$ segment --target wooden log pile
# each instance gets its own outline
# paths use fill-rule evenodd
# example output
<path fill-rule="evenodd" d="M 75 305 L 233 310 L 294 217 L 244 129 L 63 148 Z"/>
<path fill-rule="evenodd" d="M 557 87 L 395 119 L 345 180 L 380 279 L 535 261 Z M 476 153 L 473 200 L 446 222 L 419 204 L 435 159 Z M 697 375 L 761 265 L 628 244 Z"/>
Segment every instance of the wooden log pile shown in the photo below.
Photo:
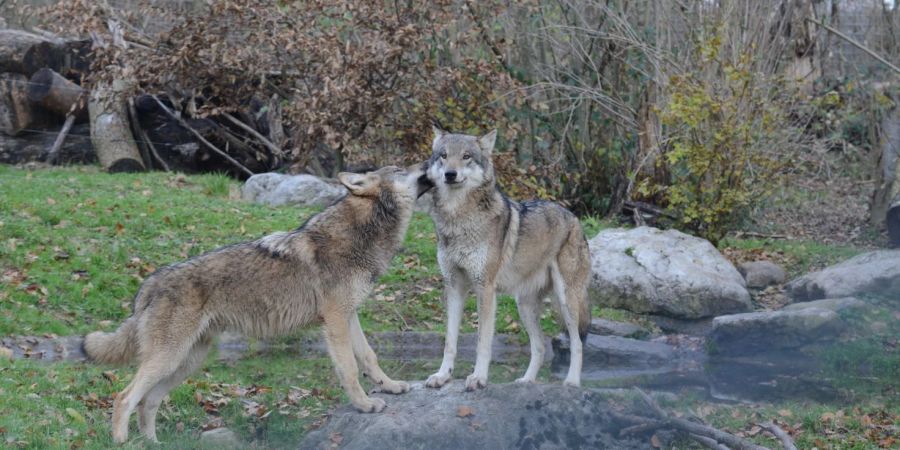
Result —
<path fill-rule="evenodd" d="M 256 173 L 278 169 L 285 163 L 287 133 L 282 126 L 280 98 L 252 99 L 243 110 L 203 117 L 192 114 L 198 98 L 170 98 L 152 93 L 140 93 L 128 79 L 86 88 L 81 84 L 88 74 L 90 41 L 64 39 L 18 30 L 0 30 L 0 163 L 15 164 L 34 162 L 53 164 L 77 164 L 98 162 L 108 172 L 155 170 L 190 172 L 225 172 L 243 180 Z"/>

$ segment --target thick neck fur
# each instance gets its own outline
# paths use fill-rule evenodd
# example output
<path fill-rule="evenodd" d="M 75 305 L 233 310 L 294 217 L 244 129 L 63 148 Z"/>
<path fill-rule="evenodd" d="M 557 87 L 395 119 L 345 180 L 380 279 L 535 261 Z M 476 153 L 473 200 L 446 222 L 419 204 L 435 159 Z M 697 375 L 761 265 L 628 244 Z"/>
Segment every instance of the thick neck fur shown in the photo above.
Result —
<path fill-rule="evenodd" d="M 288 258 L 293 257 L 304 259 L 313 258 L 316 264 L 329 269 L 343 271 L 348 274 L 352 271 L 364 271 L 375 277 L 381 275 L 388 267 L 394 254 L 401 245 L 412 214 L 412 204 L 404 199 L 395 198 L 393 192 L 385 190 L 376 196 L 364 197 L 349 195 L 312 218 L 297 230 L 289 233 L 275 233 L 257 241 L 260 247 Z"/>
<path fill-rule="evenodd" d="M 498 189 L 494 180 L 492 167 L 487 167 L 484 181 L 479 185 L 471 188 L 453 189 L 443 183 L 438 183 L 432 191 L 433 204 L 432 213 L 435 219 L 458 222 L 464 219 L 465 215 L 476 213 L 481 214 L 498 214 L 503 213 L 504 200 L 503 195 Z"/>

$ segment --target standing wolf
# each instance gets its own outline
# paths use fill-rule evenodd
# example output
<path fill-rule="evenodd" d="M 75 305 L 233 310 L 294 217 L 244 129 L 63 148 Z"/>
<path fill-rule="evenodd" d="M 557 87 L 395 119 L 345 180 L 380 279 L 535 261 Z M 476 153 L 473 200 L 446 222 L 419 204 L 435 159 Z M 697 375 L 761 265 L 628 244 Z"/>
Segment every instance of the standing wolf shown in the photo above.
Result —
<path fill-rule="evenodd" d="M 438 239 L 438 259 L 444 280 L 447 306 L 447 329 L 443 360 L 439 371 L 428 378 L 426 386 L 441 387 L 450 380 L 454 364 L 458 334 L 465 299 L 471 289 L 477 297 L 479 331 L 475 371 L 466 379 L 466 390 L 472 390 L 486 386 L 496 312 L 496 293 L 507 293 L 515 296 L 520 316 L 530 339 L 531 359 L 524 376 L 517 381 L 534 382 L 544 355 L 543 334 L 538 320 L 543 298 L 551 297 L 566 326 L 571 342 L 571 359 L 565 384 L 579 386 L 582 361 L 582 340 L 590 321 L 587 291 L 590 267 L 588 246 L 579 221 L 571 212 L 552 202 L 534 201 L 519 203 L 511 200 L 501 193 L 496 186 L 491 156 L 496 137 L 496 130 L 482 137 L 447 133 L 435 127 L 432 156 L 425 164 L 426 175 L 434 185 L 431 213 Z"/>
<path fill-rule="evenodd" d="M 358 364 L 382 391 L 397 394 L 409 391 L 408 383 L 390 379 L 383 373 L 362 331 L 356 310 L 370 292 L 374 282 L 388 267 L 393 256 L 401 244 L 411 218 L 416 198 L 427 188 L 421 171 L 387 167 L 365 174 L 340 173 L 339 179 L 350 192 L 345 198 L 316 215 L 296 231 L 274 233 L 256 241 L 234 244 L 159 270 L 146 279 L 134 299 L 133 314 L 113 333 L 94 332 L 85 337 L 85 351 L 92 360 L 104 363 L 125 363 L 137 358 L 140 366 L 131 383 L 115 398 L 111 432 L 117 444 L 127 439 L 130 414 L 137 408 L 139 428 L 146 437 L 155 441 L 155 417 L 162 398 L 202 364 L 216 334 L 224 330 L 235 330 L 258 338 L 285 334 L 309 324 L 322 322 L 329 353 L 341 384 L 353 405 L 362 412 L 380 412 L 385 406 L 384 400 L 367 397 L 358 380 Z"/>

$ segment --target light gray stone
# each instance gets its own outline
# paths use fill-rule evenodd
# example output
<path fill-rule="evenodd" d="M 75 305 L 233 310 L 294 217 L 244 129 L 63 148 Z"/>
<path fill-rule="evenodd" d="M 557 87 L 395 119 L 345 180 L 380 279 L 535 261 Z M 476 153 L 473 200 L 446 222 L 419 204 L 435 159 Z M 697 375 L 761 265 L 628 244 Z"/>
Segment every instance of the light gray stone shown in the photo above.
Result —
<path fill-rule="evenodd" d="M 223 447 L 226 448 L 239 448 L 243 447 L 240 438 L 231 430 L 225 427 L 222 427 L 202 432 L 200 436 L 200 440 L 205 443 Z"/>
<path fill-rule="evenodd" d="M 693 319 L 746 311 L 751 309 L 750 296 L 743 278 L 734 266 L 708 241 L 673 230 L 664 231 L 650 227 L 641 227 L 633 229 L 612 229 L 602 231 L 589 242 L 592 262 L 592 274 L 589 297 L 597 304 L 643 313 L 652 313 L 687 319 Z"/>
<path fill-rule="evenodd" d="M 533 448 L 543 449 L 580 448 L 651 449 L 648 438 L 618 438 L 618 432 L 625 425 L 615 422 L 609 415 L 610 405 L 597 393 L 577 388 L 565 387 L 560 384 L 490 384 L 487 388 L 465 393 L 461 380 L 455 380 L 441 389 L 424 388 L 422 383 L 414 383 L 409 393 L 397 396 L 374 394 L 386 401 L 387 407 L 382 413 L 360 414 L 348 406 L 341 407 L 323 427 L 308 434 L 298 448 L 330 448 L 334 445 L 342 449 L 425 449 L 429 450 Z"/>
<path fill-rule="evenodd" d="M 242 189 L 242 196 L 243 200 L 275 206 L 285 205 L 308 206 L 327 206 L 333 203 L 345 195 L 348 191 L 342 185 L 335 181 L 323 179 L 312 175 L 303 174 L 299 175 L 287 175 L 275 173 L 265 173 L 252 176 L 245 183 Z"/>
<path fill-rule="evenodd" d="M 797 310 L 745 313 L 716 317 L 713 321 L 713 328 L 709 338 L 712 353 L 728 356 L 736 356 L 781 350 L 796 349 L 807 345 L 832 341 L 839 337 L 845 326 L 837 313 L 828 309 L 811 307 Z"/>
<path fill-rule="evenodd" d="M 642 327 L 632 323 L 614 321 L 601 318 L 593 318 L 589 327 L 589 333 L 599 335 L 607 335 L 631 338 L 637 338 L 645 336 L 650 333 Z"/>
<path fill-rule="evenodd" d="M 900 299 L 900 249 L 867 252 L 825 269 L 802 276 L 790 282 L 785 288 L 794 301 L 807 301 L 820 299 L 849 297 L 867 294 L 891 298 Z"/>
<path fill-rule="evenodd" d="M 737 268 L 746 281 L 747 287 L 752 288 L 759 289 L 774 285 L 785 283 L 787 275 L 783 268 L 769 261 L 753 261 L 739 264 Z"/>
<path fill-rule="evenodd" d="M 814 301 L 795 303 L 784 307 L 780 311 L 796 311 L 811 308 L 818 308 L 830 310 L 840 314 L 847 311 L 851 311 L 863 309 L 867 307 L 866 303 L 853 297 L 847 297 L 845 298 L 824 299 Z"/>

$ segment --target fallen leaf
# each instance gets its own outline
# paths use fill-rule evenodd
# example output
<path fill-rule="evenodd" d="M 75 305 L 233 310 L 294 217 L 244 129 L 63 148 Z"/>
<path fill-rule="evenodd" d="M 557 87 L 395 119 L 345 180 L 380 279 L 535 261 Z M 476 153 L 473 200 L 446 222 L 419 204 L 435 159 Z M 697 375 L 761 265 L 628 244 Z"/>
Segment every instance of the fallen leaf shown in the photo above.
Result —
<path fill-rule="evenodd" d="M 471 408 L 467 406 L 463 405 L 464 406 L 459 406 L 457 413 L 457 416 L 462 418 L 467 417 L 474 415 L 474 410 Z"/>
<path fill-rule="evenodd" d="M 794 415 L 793 414 L 790 410 L 784 409 L 778 411 L 778 415 L 782 417 L 791 417 Z"/>
<path fill-rule="evenodd" d="M 115 226 L 115 232 L 117 235 L 121 235 L 124 234 L 124 225 L 119 222 L 117 222 Z"/>
<path fill-rule="evenodd" d="M 342 435 L 339 433 L 332 433 L 329 437 L 329 439 L 332 443 L 337 445 L 341 443 L 343 439 Z"/>
<path fill-rule="evenodd" d="M 12 360 L 13 358 L 13 351 L 10 349 L 6 347 L 0 347 L 0 359 L 5 359 Z"/>
<path fill-rule="evenodd" d="M 71 408 L 66 408 L 65 412 L 66 410 L 67 415 L 75 421 L 79 423 L 85 424 L 86 422 L 85 418 L 77 411 L 74 409 L 70 407 Z"/>
<path fill-rule="evenodd" d="M 653 434 L 651 437 L 650 442 L 651 446 L 655 448 L 659 448 L 661 447 L 661 443 L 657 435 Z"/>
<path fill-rule="evenodd" d="M 118 381 L 118 378 L 116 374 L 112 371 L 104 371 L 102 374 L 108 381 L 112 383 Z"/>

